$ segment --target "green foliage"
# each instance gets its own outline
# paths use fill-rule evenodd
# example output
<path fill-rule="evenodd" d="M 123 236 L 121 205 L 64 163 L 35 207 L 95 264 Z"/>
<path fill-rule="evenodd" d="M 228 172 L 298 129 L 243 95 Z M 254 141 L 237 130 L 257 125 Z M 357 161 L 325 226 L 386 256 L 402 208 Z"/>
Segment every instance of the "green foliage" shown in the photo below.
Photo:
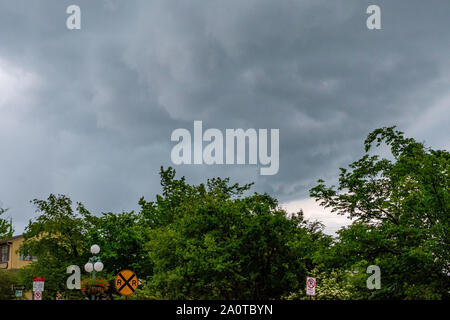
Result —
<path fill-rule="evenodd" d="M 89 231 L 92 226 L 89 221 L 91 216 L 81 203 L 77 204 L 75 213 L 72 208 L 72 201 L 67 197 L 63 195 L 56 196 L 52 194 L 45 200 L 32 200 L 40 214 L 38 218 L 28 224 L 24 234 L 24 242 L 20 250 L 25 254 L 31 254 L 37 257 L 38 261 L 32 263 L 20 271 L 21 281 L 27 288 L 31 289 L 33 278 L 39 276 L 45 277 L 45 290 L 43 294 L 43 299 L 55 299 L 59 297 L 68 298 L 79 297 L 78 293 L 67 289 L 66 284 L 67 275 L 66 270 L 69 265 L 75 265 L 84 266 L 88 259 L 90 246 L 86 240 Z"/>
<path fill-rule="evenodd" d="M 20 278 L 19 283 L 25 287 L 27 291 L 31 291 L 33 286 L 33 277 L 43 276 L 45 279 L 45 289 L 43 293 L 43 300 L 54 300 L 59 298 L 70 300 L 75 300 L 84 299 L 84 297 L 79 290 L 68 290 L 66 286 L 66 282 L 68 275 L 66 272 L 66 268 L 73 263 L 66 259 L 61 261 L 58 261 L 56 256 L 38 256 L 38 262 L 33 262 L 24 268 L 19 270 L 19 276 Z"/>
<path fill-rule="evenodd" d="M 318 300 L 348 300 L 353 298 L 355 287 L 353 278 L 354 274 L 351 272 L 338 269 L 325 272 L 321 272 L 317 269 L 313 269 L 308 275 L 316 278 L 316 293 L 313 299 Z M 283 298 L 290 300 L 306 300 L 310 299 L 306 294 L 305 286 L 302 286 L 299 291 L 291 293 Z"/>
<path fill-rule="evenodd" d="M 18 277 L 17 272 L 16 270 L 0 270 L 0 300 L 8 300 L 15 299 L 15 294 L 12 289 L 13 285 L 17 285 L 18 281 Z"/>
<path fill-rule="evenodd" d="M 85 241 L 91 244 L 98 244 L 102 250 L 100 254 L 102 261 L 110 274 L 115 276 L 119 272 L 124 269 L 130 269 L 137 273 L 141 278 L 151 274 L 152 270 L 152 264 L 145 248 L 147 228 L 146 223 L 142 218 L 141 214 L 136 214 L 133 212 L 124 212 L 120 214 L 105 213 L 100 217 L 90 216 L 89 220 L 92 226 Z"/>
<path fill-rule="evenodd" d="M 90 246 L 95 243 L 101 247 L 100 257 L 106 268 L 100 274 L 111 280 L 121 269 L 131 269 L 138 273 L 140 277 L 150 276 L 152 267 L 147 253 L 144 248 L 147 229 L 140 216 L 132 212 L 125 212 L 120 214 L 106 213 L 99 217 L 93 216 L 81 203 L 77 203 L 76 212 L 72 208 L 72 202 L 68 197 L 61 195 L 56 196 L 51 194 L 47 200 L 34 200 L 39 216 L 27 226 L 21 251 L 26 254 L 31 254 L 37 257 L 38 261 L 32 263 L 20 271 L 21 281 L 27 288 L 31 289 L 33 277 L 42 276 L 46 279 L 46 288 L 43 295 L 43 299 L 54 299 L 58 298 L 73 299 L 83 299 L 84 295 L 76 290 L 68 290 L 66 286 L 67 275 L 66 270 L 69 265 L 79 265 L 82 270 L 91 255 Z"/>
<path fill-rule="evenodd" d="M 449 198 L 449 164 L 450 154 L 446 151 L 430 149 L 410 138 L 405 138 L 402 133 L 392 127 L 378 129 L 371 133 L 365 141 L 365 151 L 370 152 L 374 144 L 379 147 L 384 142 L 392 151 L 392 160 L 367 153 L 359 160 L 349 165 L 350 170 L 341 168 L 338 187 L 326 187 L 322 180 L 309 192 L 320 204 L 339 214 L 348 214 L 356 221 L 350 226 L 339 231 L 339 240 L 329 253 L 333 258 L 332 266 L 344 268 L 363 261 L 378 265 L 382 271 L 382 289 L 372 293 L 369 298 L 404 299 L 449 298 L 450 251 Z"/>
<path fill-rule="evenodd" d="M 244 192 L 248 191 L 251 185 L 239 186 L 238 184 L 230 185 L 228 179 L 216 179 L 208 180 L 207 185 L 194 186 L 186 184 L 184 178 L 176 180 L 174 169 L 161 170 L 163 196 L 157 196 L 156 202 L 140 201 L 143 214 L 153 227 L 149 232 L 148 251 L 154 266 L 154 273 L 147 285 L 157 298 L 180 299 L 267 299 L 278 298 L 291 291 L 304 281 L 306 274 L 306 263 L 310 253 L 308 247 L 311 243 L 301 214 L 287 219 L 286 213 L 278 207 L 276 200 L 266 194 L 256 194 L 244 197 Z"/>
<path fill-rule="evenodd" d="M 11 220 L 8 221 L 8 220 L 1 217 L 7 210 L 7 209 L 0 208 L 0 239 L 9 238 L 13 236 L 14 231 Z"/>

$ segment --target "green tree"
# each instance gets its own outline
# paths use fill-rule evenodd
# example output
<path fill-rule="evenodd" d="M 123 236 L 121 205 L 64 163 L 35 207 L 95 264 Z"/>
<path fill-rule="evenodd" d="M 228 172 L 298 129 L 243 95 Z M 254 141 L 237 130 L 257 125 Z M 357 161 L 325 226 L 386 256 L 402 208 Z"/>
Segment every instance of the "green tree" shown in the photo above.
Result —
<path fill-rule="evenodd" d="M 305 281 L 308 260 L 312 259 L 310 252 L 312 242 L 302 215 L 298 214 L 288 218 L 286 212 L 279 207 L 275 199 L 266 194 L 243 195 L 250 189 L 251 185 L 230 185 L 229 180 L 219 178 L 208 180 L 206 185 L 188 185 L 183 178 L 175 180 L 175 169 L 161 170 L 162 196 L 158 195 L 155 202 L 147 202 L 141 198 L 142 213 L 149 227 L 147 248 L 153 265 L 153 275 L 146 284 L 144 291 L 151 292 L 155 298 L 182 299 L 269 299 L 278 298 L 296 289 Z"/>
<path fill-rule="evenodd" d="M 365 155 L 359 160 L 349 165 L 350 170 L 341 168 L 338 187 L 327 187 L 321 179 L 318 185 L 310 190 L 310 194 L 324 206 L 339 214 L 347 214 L 355 221 L 352 225 L 339 231 L 339 240 L 330 252 L 335 264 L 349 269 L 357 263 L 377 264 L 382 270 L 382 289 L 367 294 L 367 289 L 361 288 L 361 295 L 371 298 L 422 299 L 449 298 L 450 287 L 449 276 L 450 272 L 449 177 L 449 152 L 429 148 L 411 138 L 405 138 L 401 132 L 392 127 L 385 127 L 371 132 L 365 141 Z M 390 150 L 392 155 L 388 158 L 382 158 L 378 155 L 368 153 L 372 151 L 375 144 L 377 147 L 384 143 Z"/>
<path fill-rule="evenodd" d="M 102 214 L 100 217 L 90 216 L 89 220 L 92 226 L 88 234 L 87 241 L 92 244 L 98 244 L 101 249 L 101 259 L 111 276 L 116 276 L 122 269 L 131 269 L 138 275 L 140 279 L 144 279 L 151 275 L 152 271 L 152 265 L 145 245 L 147 238 L 147 234 L 148 228 L 140 213 L 137 214 L 132 211 L 115 214 L 110 212 Z"/>
<path fill-rule="evenodd" d="M 0 239 L 7 238 L 9 238 L 13 236 L 14 231 L 11 220 L 5 219 L 1 217 L 5 212 L 6 214 L 7 209 L 0 208 Z"/>
<path fill-rule="evenodd" d="M 121 269 L 132 269 L 143 279 L 151 275 L 152 266 L 145 248 L 147 229 L 140 215 L 133 212 L 124 212 L 119 214 L 105 213 L 98 217 L 91 214 L 81 203 L 77 203 L 76 210 L 72 209 L 72 202 L 67 196 L 51 194 L 47 200 L 32 200 L 40 214 L 37 219 L 29 222 L 24 234 L 24 243 L 21 249 L 22 252 L 31 254 L 37 257 L 37 261 L 32 263 L 21 271 L 21 282 L 29 288 L 32 284 L 32 278 L 38 276 L 45 277 L 45 283 L 44 299 L 54 299 L 58 297 L 69 299 L 81 299 L 85 297 L 77 290 L 68 290 L 66 286 L 67 277 L 66 268 L 70 265 L 78 265 L 84 273 L 84 266 L 91 255 L 90 246 L 97 243 L 101 249 L 99 255 L 105 267 L 103 271 L 98 275 L 110 281 L 110 289 L 113 288 L 113 278 Z M 112 295 L 112 290 L 108 293 Z M 86 273 L 85 277 L 90 275 Z"/>
<path fill-rule="evenodd" d="M 30 221 L 24 232 L 24 242 L 21 248 L 22 253 L 36 256 L 38 260 L 20 271 L 21 282 L 30 290 L 32 286 L 33 277 L 41 276 L 45 278 L 45 290 L 43 294 L 43 299 L 54 299 L 58 297 L 69 298 L 82 298 L 81 294 L 77 291 L 67 290 L 66 283 L 67 275 L 66 270 L 69 265 L 77 265 L 82 267 L 88 261 L 90 244 L 86 241 L 88 233 L 92 226 L 89 222 L 90 214 L 81 203 L 77 203 L 76 212 L 72 207 L 72 201 L 67 197 L 63 195 L 56 196 L 52 194 L 45 200 L 32 200 L 40 214 L 34 221 Z"/>

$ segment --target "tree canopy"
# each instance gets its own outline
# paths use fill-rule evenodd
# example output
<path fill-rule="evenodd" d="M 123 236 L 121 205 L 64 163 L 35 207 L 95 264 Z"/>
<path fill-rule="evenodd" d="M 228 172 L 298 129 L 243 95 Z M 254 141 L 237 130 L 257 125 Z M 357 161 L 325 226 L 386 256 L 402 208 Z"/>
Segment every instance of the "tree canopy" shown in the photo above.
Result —
<path fill-rule="evenodd" d="M 92 214 L 80 203 L 74 205 L 68 196 L 51 194 L 46 200 L 32 200 L 39 216 L 28 223 L 21 252 L 39 258 L 19 272 L 19 281 L 30 289 L 33 276 L 44 276 L 47 281 L 43 299 L 82 299 L 82 293 L 66 289 L 66 268 L 70 265 L 84 266 L 91 255 L 89 247 L 98 243 L 104 268 L 100 275 L 111 282 L 121 269 L 132 269 L 143 282 L 133 297 L 139 299 L 305 299 L 305 282 L 307 275 L 317 278 L 316 299 L 450 299 L 449 153 L 444 150 L 433 150 L 390 126 L 372 131 L 364 142 L 364 155 L 339 172 L 337 186 L 329 186 L 321 179 L 309 194 L 335 214 L 346 215 L 352 219 L 352 224 L 339 230 L 335 237 L 326 235 L 321 221 L 306 221 L 302 211 L 289 215 L 272 195 L 252 192 L 252 183 L 243 185 L 231 183 L 229 178 L 213 178 L 197 185 L 188 184 L 185 177 L 177 177 L 174 168 L 160 169 L 162 192 L 152 201 L 139 199 L 140 211 Z M 367 287 L 367 267 L 377 265 L 381 271 L 381 288 L 373 291 Z M 7 232 L 12 229 L 7 220 L 0 220 L 0 231 Z M 108 297 L 115 299 L 121 298 L 111 289 Z M 5 284 L 13 278 L 2 276 Z"/>
<path fill-rule="evenodd" d="M 449 177 L 449 163 L 450 155 L 447 151 L 431 149 L 411 138 L 405 138 L 403 133 L 392 127 L 385 127 L 371 132 L 365 141 L 365 156 L 349 165 L 349 169 L 341 168 L 338 187 L 327 187 L 322 180 L 310 191 L 311 195 L 324 206 L 339 214 L 347 214 L 355 221 L 350 227 L 342 229 L 339 233 L 339 241 L 333 249 L 336 253 L 335 265 L 346 266 L 363 261 L 380 266 L 383 271 L 383 288 L 374 292 L 373 296 L 384 298 L 414 299 L 421 298 L 448 298 L 450 286 L 449 277 L 450 272 Z M 368 153 L 383 144 L 391 150 L 391 159 Z"/>
<path fill-rule="evenodd" d="M 285 211 L 278 206 L 277 200 L 266 194 L 243 195 L 250 189 L 251 185 L 229 184 L 229 179 L 211 179 L 204 185 L 193 186 L 186 183 L 184 178 L 177 180 L 173 169 L 161 170 L 163 193 L 155 202 L 140 201 L 145 218 L 155 227 L 149 229 L 147 249 L 154 264 L 154 272 L 147 285 L 155 292 L 159 292 L 159 298 L 180 299 L 266 299 L 278 298 L 302 285 L 306 277 L 308 260 L 311 260 L 311 250 L 314 246 L 306 227 L 307 223 L 301 213 L 288 217 Z"/>

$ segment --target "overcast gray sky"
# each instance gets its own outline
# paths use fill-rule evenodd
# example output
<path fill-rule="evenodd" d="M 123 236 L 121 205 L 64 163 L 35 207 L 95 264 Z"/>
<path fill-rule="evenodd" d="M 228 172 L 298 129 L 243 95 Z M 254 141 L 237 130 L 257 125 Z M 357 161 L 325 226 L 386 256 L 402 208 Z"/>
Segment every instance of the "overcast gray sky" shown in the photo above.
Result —
<path fill-rule="evenodd" d="M 36 213 L 29 201 L 35 198 L 45 199 L 50 193 L 61 193 L 83 203 L 94 213 L 138 209 L 137 202 L 142 195 L 151 201 L 160 190 L 158 173 L 161 165 L 171 165 L 170 152 L 174 144 L 169 138 L 173 130 L 179 128 L 193 129 L 193 120 L 202 120 L 204 128 L 280 128 L 280 169 L 276 176 L 260 176 L 258 166 L 177 166 L 176 170 L 193 184 L 215 176 L 229 176 L 234 182 L 255 182 L 255 191 L 267 192 L 275 196 L 291 211 L 304 207 L 307 217 L 324 221 L 330 233 L 346 221 L 320 210 L 308 196 L 308 191 L 319 177 L 334 182 L 339 169 L 362 156 L 364 136 L 377 127 L 396 125 L 409 136 L 425 142 L 433 148 L 449 149 L 450 142 L 450 1 L 272 0 L 196 0 L 182 1 L 160 0 L 145 1 L 85 0 L 0 0 L 0 205 L 8 208 L 18 234 Z M 72 4 L 80 5 L 82 14 L 81 30 L 66 29 L 66 7 Z M 381 6 L 382 30 L 368 30 L 366 9 L 370 3 Z"/>

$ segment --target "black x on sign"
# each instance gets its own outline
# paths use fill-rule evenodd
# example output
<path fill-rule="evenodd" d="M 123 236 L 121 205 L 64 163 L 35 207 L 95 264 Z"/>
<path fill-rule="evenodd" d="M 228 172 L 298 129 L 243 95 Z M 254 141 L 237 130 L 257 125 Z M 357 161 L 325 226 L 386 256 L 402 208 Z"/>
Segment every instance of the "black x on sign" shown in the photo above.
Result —
<path fill-rule="evenodd" d="M 126 296 L 130 295 L 134 293 L 138 286 L 138 279 L 136 275 L 133 271 L 129 270 L 123 270 L 116 276 L 115 281 L 115 286 L 117 291 L 121 294 Z"/>

